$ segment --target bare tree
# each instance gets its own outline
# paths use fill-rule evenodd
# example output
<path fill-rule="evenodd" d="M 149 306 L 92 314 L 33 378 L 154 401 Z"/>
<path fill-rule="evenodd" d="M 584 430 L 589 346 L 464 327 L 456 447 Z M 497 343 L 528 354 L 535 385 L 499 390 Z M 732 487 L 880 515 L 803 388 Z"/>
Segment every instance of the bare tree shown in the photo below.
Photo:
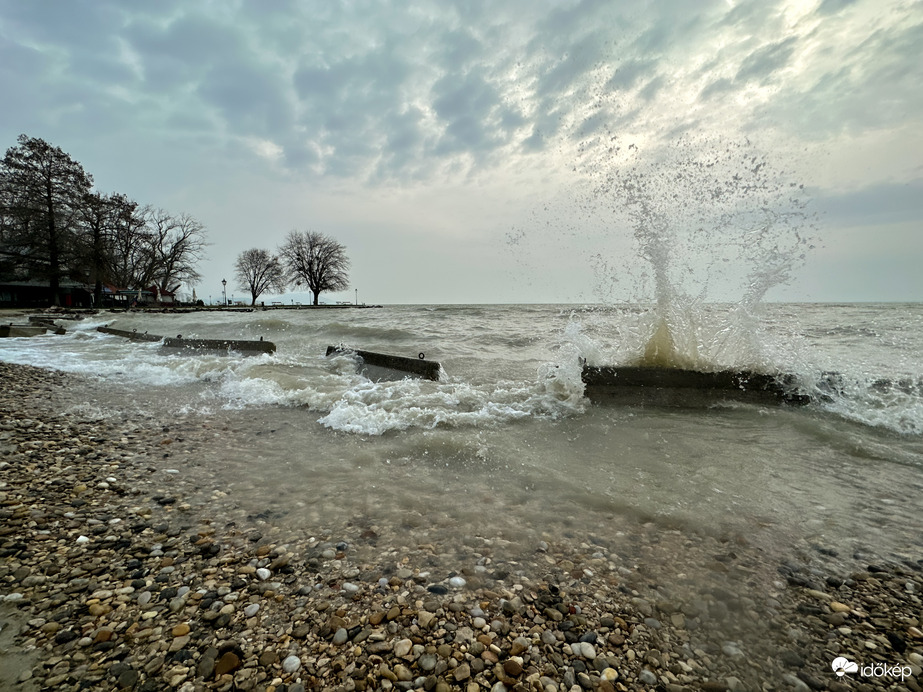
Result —
<path fill-rule="evenodd" d="M 196 268 L 197 262 L 203 258 L 206 245 L 204 238 L 205 229 L 203 225 L 190 215 L 184 214 L 175 217 L 161 209 L 148 209 L 146 215 L 146 224 L 154 266 L 153 271 L 154 283 L 163 291 L 175 291 L 182 283 L 197 284 L 201 277 Z"/>
<path fill-rule="evenodd" d="M 349 286 L 348 269 L 350 263 L 345 253 L 345 247 L 331 237 L 317 232 L 299 232 L 292 230 L 279 250 L 287 269 L 289 280 L 298 285 L 304 283 L 313 295 L 313 304 L 317 306 L 320 292 L 334 292 L 346 290 Z"/>
<path fill-rule="evenodd" d="M 240 290 L 249 291 L 252 297 L 251 305 L 255 305 L 256 301 L 261 294 L 284 291 L 287 283 L 285 270 L 278 257 L 271 256 L 267 250 L 254 248 L 243 252 L 238 257 L 235 264 L 235 277 L 239 285 Z"/>

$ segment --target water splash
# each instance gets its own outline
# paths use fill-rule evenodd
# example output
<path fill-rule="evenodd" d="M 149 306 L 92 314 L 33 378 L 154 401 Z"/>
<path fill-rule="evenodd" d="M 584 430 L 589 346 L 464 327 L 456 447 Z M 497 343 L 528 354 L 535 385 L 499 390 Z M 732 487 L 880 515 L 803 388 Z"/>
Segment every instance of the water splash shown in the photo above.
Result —
<path fill-rule="evenodd" d="M 629 225 L 641 263 L 611 262 L 599 255 L 594 262 L 598 278 L 611 285 L 628 283 L 629 301 L 653 306 L 644 316 L 643 343 L 637 345 L 632 365 L 705 369 L 765 365 L 758 336 L 759 308 L 771 288 L 787 283 L 810 249 L 815 219 L 803 184 L 792 182 L 791 173 L 770 166 L 769 158 L 748 140 L 732 143 L 717 138 L 684 136 L 667 148 L 656 149 L 643 156 L 637 146 L 622 147 L 613 137 L 603 159 L 587 160 L 585 169 L 593 180 L 592 196 L 615 221 Z M 724 319 L 707 327 L 702 308 L 722 300 L 727 307 Z"/>

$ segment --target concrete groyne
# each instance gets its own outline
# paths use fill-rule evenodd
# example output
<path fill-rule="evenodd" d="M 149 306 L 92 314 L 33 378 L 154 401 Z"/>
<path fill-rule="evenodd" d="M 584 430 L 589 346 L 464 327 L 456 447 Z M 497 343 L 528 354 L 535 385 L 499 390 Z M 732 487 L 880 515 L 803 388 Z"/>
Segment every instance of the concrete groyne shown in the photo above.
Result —
<path fill-rule="evenodd" d="M 377 353 L 354 349 L 342 346 L 328 346 L 326 356 L 337 354 L 349 355 L 354 354 L 361 360 L 363 366 L 368 366 L 415 375 L 433 381 L 438 381 L 441 367 L 439 362 L 425 360 L 424 354 L 420 353 L 417 359 Z"/>
<path fill-rule="evenodd" d="M 146 332 L 140 332 L 117 329 L 106 326 L 97 327 L 98 332 L 104 333 L 129 339 L 134 341 L 155 342 L 162 342 L 163 347 L 172 349 L 228 351 L 267 353 L 274 353 L 276 349 L 275 343 L 262 340 L 222 340 L 191 338 L 184 338 L 180 335 L 174 338 L 150 334 Z"/>
<path fill-rule="evenodd" d="M 619 366 L 594 366 L 584 365 L 582 373 L 586 397 L 596 403 L 677 407 L 695 407 L 706 406 L 725 400 L 759 403 L 778 403 L 799 405 L 808 404 L 811 398 L 797 392 L 795 378 L 789 375 L 778 376 L 744 371 L 729 371 L 707 372 L 672 368 Z"/>

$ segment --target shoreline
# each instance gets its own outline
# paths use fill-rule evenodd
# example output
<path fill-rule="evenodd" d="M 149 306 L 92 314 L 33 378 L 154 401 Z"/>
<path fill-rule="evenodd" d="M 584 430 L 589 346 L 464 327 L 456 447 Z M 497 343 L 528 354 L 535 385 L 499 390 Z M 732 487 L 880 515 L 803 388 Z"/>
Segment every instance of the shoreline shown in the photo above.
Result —
<path fill-rule="evenodd" d="M 313 526 L 298 531 L 271 516 L 226 517 L 185 495 L 185 485 L 170 483 L 173 469 L 190 475 L 189 482 L 220 493 L 220 470 L 193 469 L 197 448 L 208 440 L 165 428 L 162 421 L 85 420 L 59 414 L 64 393 L 73 376 L 0 362 L 0 561 L 0 636 L 20 630 L 0 654 L 1 681 L 12 689 L 263 690 L 298 692 L 302 689 L 544 690 L 604 690 L 897 689 L 918 690 L 923 651 L 923 565 L 872 565 L 862 573 L 839 574 L 823 568 L 823 555 L 795 556 L 786 564 L 772 564 L 743 538 L 698 536 L 648 525 L 629 527 L 636 552 L 628 555 L 605 538 L 606 527 L 594 527 L 591 535 L 563 535 L 513 550 L 485 527 L 464 546 L 414 545 L 400 526 L 343 525 L 312 536 Z M 829 665 L 839 654 L 868 665 L 907 666 L 913 675 L 905 679 L 837 677 Z"/>

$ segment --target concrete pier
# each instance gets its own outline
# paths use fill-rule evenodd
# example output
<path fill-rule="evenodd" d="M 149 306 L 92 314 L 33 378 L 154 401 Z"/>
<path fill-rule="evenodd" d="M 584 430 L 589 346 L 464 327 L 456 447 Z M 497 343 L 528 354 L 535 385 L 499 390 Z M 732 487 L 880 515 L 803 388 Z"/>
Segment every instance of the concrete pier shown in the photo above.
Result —
<path fill-rule="evenodd" d="M 352 349 L 342 346 L 327 346 L 326 357 L 336 353 L 345 355 L 354 354 L 361 359 L 360 371 L 366 367 L 371 379 L 389 379 L 389 372 L 378 373 L 373 369 L 376 368 L 407 373 L 433 381 L 438 381 L 441 367 L 439 362 L 425 360 L 422 353 L 417 359 Z"/>
<path fill-rule="evenodd" d="M 136 341 L 155 342 L 162 342 L 163 347 L 175 349 L 227 351 L 266 353 L 274 353 L 276 349 L 275 343 L 262 340 L 220 340 L 174 337 L 176 338 L 167 337 L 134 331 L 122 330 L 104 326 L 96 328 L 99 332 L 118 336 Z"/>
<path fill-rule="evenodd" d="M 44 326 L 31 324 L 27 325 L 22 325 L 9 324 L 5 325 L 0 325 L 0 338 L 7 337 L 28 337 L 42 335 L 47 332 L 48 327 Z"/>
<path fill-rule="evenodd" d="M 594 366 L 584 365 L 582 379 L 585 385 L 585 394 L 592 402 L 604 404 L 645 405 L 672 407 L 701 407 L 728 400 L 748 402 L 800 405 L 809 403 L 810 398 L 796 391 L 796 384 L 792 376 L 776 376 L 745 371 L 705 372 L 672 368 L 619 366 Z"/>

